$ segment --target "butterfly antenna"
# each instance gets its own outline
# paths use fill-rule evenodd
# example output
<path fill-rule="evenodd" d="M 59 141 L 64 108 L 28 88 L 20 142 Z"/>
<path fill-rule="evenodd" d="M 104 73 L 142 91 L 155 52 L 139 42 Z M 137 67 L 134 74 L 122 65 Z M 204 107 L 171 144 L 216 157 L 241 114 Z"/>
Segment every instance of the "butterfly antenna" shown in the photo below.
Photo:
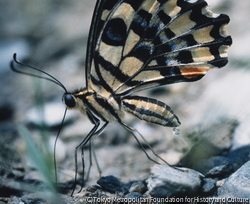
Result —
<path fill-rule="evenodd" d="M 38 78 L 45 79 L 54 83 L 58 85 L 63 88 L 66 93 L 67 93 L 67 90 L 63 84 L 57 79 L 51 75 L 44 71 L 29 65 L 23 63 L 17 60 L 17 54 L 15 53 L 14 52 L 13 59 L 11 62 L 10 66 L 13 71 L 21 74 L 32 76 Z M 46 75 L 47 76 L 49 77 L 41 76 L 37 75 L 32 73 L 19 70 L 14 66 L 14 62 L 22 66 L 24 66 L 33 70 L 35 70 Z"/>
<path fill-rule="evenodd" d="M 11 62 L 10 66 L 13 71 L 18 73 L 31 76 L 42 79 L 45 79 L 54 83 L 58 85 L 64 89 L 65 93 L 67 93 L 67 90 L 63 84 L 57 79 L 51 75 L 44 71 L 34 67 L 21 62 L 17 60 L 17 54 L 15 53 L 14 52 L 13 59 Z M 66 108 L 64 113 L 63 118 L 61 122 L 60 127 L 57 134 L 54 145 L 54 156 L 55 178 L 56 184 L 58 179 L 57 173 L 56 156 L 56 144 L 59 137 L 61 131 L 63 127 L 63 123 L 64 123 L 67 111 L 67 108 Z M 31 69 L 39 72 L 47 76 L 40 76 L 32 73 L 17 69 L 14 65 L 14 63 L 16 63 L 19 65 L 24 66 Z"/>

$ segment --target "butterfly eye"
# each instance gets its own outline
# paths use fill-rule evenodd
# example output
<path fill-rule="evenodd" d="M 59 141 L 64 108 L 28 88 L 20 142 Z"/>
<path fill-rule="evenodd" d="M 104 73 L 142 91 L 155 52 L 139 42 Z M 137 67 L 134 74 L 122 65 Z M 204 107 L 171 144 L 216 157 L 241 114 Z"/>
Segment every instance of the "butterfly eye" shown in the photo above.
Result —
<path fill-rule="evenodd" d="M 71 94 L 65 94 L 63 97 L 64 100 L 63 100 L 66 106 L 70 108 L 71 108 L 75 107 L 76 103 L 75 99 L 74 98 Z"/>

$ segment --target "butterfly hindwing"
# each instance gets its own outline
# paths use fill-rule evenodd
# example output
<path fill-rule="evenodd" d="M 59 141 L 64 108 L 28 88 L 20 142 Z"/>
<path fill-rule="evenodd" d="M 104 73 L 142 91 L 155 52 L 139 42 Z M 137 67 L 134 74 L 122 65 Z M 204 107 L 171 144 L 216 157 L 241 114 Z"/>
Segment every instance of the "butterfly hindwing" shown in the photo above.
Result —
<path fill-rule="evenodd" d="M 100 1 L 99 15 L 100 19 L 96 20 L 96 29 L 93 42 L 93 46 L 92 67 L 88 68 L 89 78 L 88 82 L 94 90 L 99 92 L 116 95 L 127 95 L 132 92 L 139 91 L 146 88 L 155 87 L 161 85 L 187 81 L 195 81 L 203 77 L 207 71 L 213 68 L 224 66 L 227 62 L 227 50 L 232 42 L 231 37 L 227 35 L 226 29 L 229 19 L 227 15 L 216 15 L 207 9 L 207 3 L 203 0 L 107 0 L 105 1 Z"/>

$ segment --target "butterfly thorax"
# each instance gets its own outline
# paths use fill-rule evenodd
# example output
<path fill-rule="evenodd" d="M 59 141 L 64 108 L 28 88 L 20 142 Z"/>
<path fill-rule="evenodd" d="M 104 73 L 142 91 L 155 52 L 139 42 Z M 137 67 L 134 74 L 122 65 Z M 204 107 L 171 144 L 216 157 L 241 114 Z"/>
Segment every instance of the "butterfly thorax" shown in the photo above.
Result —
<path fill-rule="evenodd" d="M 121 101 L 118 96 L 117 98 L 112 97 L 112 95 L 103 96 L 99 94 L 94 91 L 90 91 L 85 88 L 81 90 L 73 93 L 65 93 L 63 99 L 68 109 L 76 109 L 80 111 L 81 113 L 85 114 L 90 112 L 94 114 L 100 118 L 104 121 L 120 121 L 122 117 L 123 119 L 124 114 L 121 110 Z"/>

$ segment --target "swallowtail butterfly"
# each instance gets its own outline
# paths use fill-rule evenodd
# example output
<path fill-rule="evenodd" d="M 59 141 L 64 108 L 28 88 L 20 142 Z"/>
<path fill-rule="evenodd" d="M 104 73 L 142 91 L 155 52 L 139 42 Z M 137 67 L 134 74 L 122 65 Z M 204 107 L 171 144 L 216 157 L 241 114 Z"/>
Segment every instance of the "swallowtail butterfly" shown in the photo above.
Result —
<path fill-rule="evenodd" d="M 111 121 L 118 121 L 122 126 L 131 129 L 121 121 L 125 112 L 129 113 L 143 120 L 164 126 L 175 127 L 180 125 L 179 119 L 167 105 L 155 99 L 132 95 L 130 94 L 146 89 L 163 85 L 181 82 L 191 82 L 201 79 L 210 69 L 224 67 L 227 63 L 227 51 L 232 42 L 231 37 L 227 34 L 226 27 L 229 21 L 229 16 L 222 14 L 215 14 L 207 9 L 207 3 L 203 0 L 98 0 L 95 8 L 89 35 L 86 63 L 86 87 L 77 92 L 71 93 L 66 92 L 62 97 L 68 109 L 78 109 L 89 117 L 94 127 L 87 137 L 87 140 L 97 133 L 100 119 L 106 122 L 101 130 Z"/>
<path fill-rule="evenodd" d="M 144 121 L 170 127 L 176 127 L 180 125 L 180 121 L 168 105 L 162 102 L 152 98 L 143 97 L 131 94 L 146 89 L 179 82 L 192 82 L 200 79 L 210 70 L 214 68 L 221 68 L 227 64 L 227 51 L 232 42 L 231 37 L 227 34 L 226 27 L 229 22 L 229 17 L 224 14 L 215 14 L 207 8 L 207 3 L 203 0 L 97 0 L 90 29 L 87 49 L 86 64 L 86 87 L 70 94 L 61 83 L 49 74 L 50 80 L 60 85 L 65 91 L 63 100 L 68 109 L 77 109 L 88 116 L 94 127 L 75 150 L 83 146 L 96 134 L 100 134 L 111 121 L 116 121 L 132 133 L 136 131 L 123 122 L 124 113 L 129 113 Z M 100 120 L 104 121 L 104 125 L 100 127 Z"/>

